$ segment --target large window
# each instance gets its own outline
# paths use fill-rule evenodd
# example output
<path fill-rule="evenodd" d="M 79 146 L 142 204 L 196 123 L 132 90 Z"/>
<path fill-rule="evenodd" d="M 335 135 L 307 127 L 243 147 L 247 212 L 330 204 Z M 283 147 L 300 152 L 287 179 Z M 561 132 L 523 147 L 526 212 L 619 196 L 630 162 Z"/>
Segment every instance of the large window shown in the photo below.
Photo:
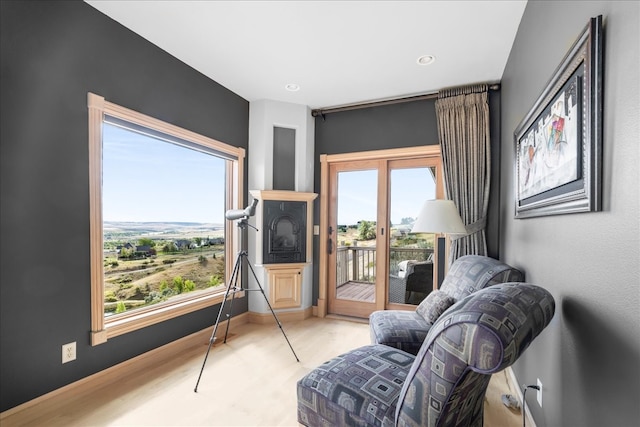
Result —
<path fill-rule="evenodd" d="M 240 193 L 244 150 L 230 146 L 108 102 L 96 95 L 89 94 L 89 129 L 91 189 L 92 333 L 92 344 L 99 344 L 114 336 L 218 303 L 224 294 L 225 272 L 230 270 L 231 255 L 234 250 L 234 231 L 224 218 L 225 211 L 242 205 Z"/>

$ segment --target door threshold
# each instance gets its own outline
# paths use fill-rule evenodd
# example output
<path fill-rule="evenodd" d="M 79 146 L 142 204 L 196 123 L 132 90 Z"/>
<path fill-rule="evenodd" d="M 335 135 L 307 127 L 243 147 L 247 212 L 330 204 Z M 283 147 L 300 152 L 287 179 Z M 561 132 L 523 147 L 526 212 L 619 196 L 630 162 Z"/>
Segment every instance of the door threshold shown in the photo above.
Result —
<path fill-rule="evenodd" d="M 328 314 L 324 317 L 336 320 L 344 320 L 359 323 L 369 324 L 369 319 L 367 318 L 362 318 L 358 317 L 350 316 L 335 314 Z"/>

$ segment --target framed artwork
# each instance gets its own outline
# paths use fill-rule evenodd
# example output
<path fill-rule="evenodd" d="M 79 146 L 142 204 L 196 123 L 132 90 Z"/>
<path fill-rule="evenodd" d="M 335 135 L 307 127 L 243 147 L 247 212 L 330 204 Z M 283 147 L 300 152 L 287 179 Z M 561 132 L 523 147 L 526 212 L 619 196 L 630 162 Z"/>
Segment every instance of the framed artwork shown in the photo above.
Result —
<path fill-rule="evenodd" d="M 601 181 L 603 58 L 602 15 L 591 19 L 557 69 L 532 108 L 514 132 L 516 150 L 515 175 L 515 218 L 521 218 L 601 210 Z"/>

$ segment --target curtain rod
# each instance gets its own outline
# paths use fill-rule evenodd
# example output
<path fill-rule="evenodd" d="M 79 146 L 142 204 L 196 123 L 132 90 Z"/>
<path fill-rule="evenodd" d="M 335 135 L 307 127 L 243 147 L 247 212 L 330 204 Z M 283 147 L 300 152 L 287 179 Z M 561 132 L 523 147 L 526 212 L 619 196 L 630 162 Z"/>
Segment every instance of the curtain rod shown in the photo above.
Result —
<path fill-rule="evenodd" d="M 397 104 L 424 100 L 433 99 L 438 97 L 438 91 L 426 94 L 385 100 L 354 104 L 336 107 L 331 107 L 318 109 L 314 109 L 310 112 L 313 117 L 322 116 L 326 114 L 353 110 L 372 107 Z M 500 89 L 500 84 L 488 85 L 488 88 L 495 91 Z"/>

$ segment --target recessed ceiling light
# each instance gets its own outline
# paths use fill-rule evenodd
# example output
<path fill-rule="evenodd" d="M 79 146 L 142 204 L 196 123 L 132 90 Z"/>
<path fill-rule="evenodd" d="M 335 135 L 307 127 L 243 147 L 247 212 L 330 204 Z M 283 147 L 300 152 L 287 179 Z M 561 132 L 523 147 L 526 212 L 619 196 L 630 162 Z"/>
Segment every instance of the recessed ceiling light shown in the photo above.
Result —
<path fill-rule="evenodd" d="M 427 65 L 432 64 L 435 60 L 436 59 L 435 56 L 431 55 L 422 55 L 424 56 L 420 56 L 417 60 L 417 64 L 422 65 Z"/>
<path fill-rule="evenodd" d="M 298 84 L 292 83 L 290 83 L 286 85 L 285 88 L 287 91 L 291 91 L 293 92 L 298 91 L 300 90 L 300 86 Z"/>

